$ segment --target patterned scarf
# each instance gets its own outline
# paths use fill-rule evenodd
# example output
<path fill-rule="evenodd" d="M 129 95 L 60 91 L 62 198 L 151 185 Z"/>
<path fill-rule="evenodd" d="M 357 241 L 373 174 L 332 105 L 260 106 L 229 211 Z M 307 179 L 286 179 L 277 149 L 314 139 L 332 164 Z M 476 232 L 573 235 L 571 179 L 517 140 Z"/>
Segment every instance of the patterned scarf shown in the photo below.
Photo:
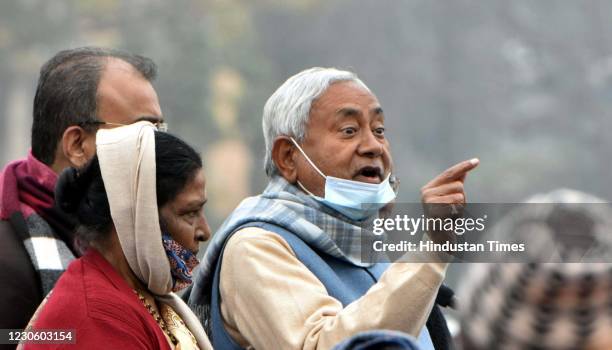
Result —
<path fill-rule="evenodd" d="M 172 278 L 173 282 L 172 291 L 175 292 L 179 291 L 191 285 L 192 281 L 192 271 L 199 263 L 199 261 L 195 254 L 190 251 L 171 238 L 171 237 L 167 232 L 162 235 L 162 242 L 167 256 L 170 263 Z"/>
<path fill-rule="evenodd" d="M 30 152 L 27 158 L 13 162 L 7 165 L 0 175 L 0 220 L 10 220 L 15 231 L 21 238 L 34 267 L 40 278 L 43 295 L 47 294 L 53 287 L 57 280 L 75 256 L 72 250 L 74 222 L 54 206 L 54 187 L 58 176 L 48 167 L 33 156 Z"/>
<path fill-rule="evenodd" d="M 354 222 L 343 216 L 332 209 L 321 204 L 295 186 L 289 183 L 283 177 L 277 176 L 271 179 L 267 187 L 261 195 L 247 198 L 233 211 L 213 237 L 208 247 L 202 262 L 194 273 L 194 285 L 189 297 L 190 305 L 200 317 L 206 319 L 210 297 L 212 282 L 215 266 L 222 252 L 226 239 L 238 228 L 248 223 L 255 222 L 265 222 L 280 226 L 292 232 L 309 245 L 319 252 L 325 253 L 348 262 L 357 266 L 371 266 L 371 263 L 362 263 L 361 246 L 362 229 L 358 222 Z"/>

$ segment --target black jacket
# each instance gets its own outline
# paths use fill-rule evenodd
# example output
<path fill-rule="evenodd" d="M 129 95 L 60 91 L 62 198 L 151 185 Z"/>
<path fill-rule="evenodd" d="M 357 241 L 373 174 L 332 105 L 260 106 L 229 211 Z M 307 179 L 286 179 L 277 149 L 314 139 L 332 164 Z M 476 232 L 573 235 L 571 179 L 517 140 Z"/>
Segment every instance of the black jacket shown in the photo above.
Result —
<path fill-rule="evenodd" d="M 0 220 L 0 329 L 23 329 L 26 325 L 43 298 L 39 279 L 21 239 L 17 232 L 9 221 Z M 9 349 L 14 349 L 16 345 L 0 345 L 0 350 Z"/>

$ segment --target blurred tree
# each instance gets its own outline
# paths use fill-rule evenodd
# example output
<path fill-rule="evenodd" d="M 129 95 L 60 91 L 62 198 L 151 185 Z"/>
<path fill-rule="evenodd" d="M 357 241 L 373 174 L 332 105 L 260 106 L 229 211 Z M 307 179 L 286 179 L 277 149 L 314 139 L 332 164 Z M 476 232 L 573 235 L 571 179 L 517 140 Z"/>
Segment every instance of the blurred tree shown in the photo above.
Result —
<path fill-rule="evenodd" d="M 239 187 L 216 211 L 213 227 L 240 197 L 261 191 L 266 181 L 261 165 L 264 150 L 260 116 L 266 99 L 285 79 L 303 69 L 314 66 L 333 66 L 355 70 L 379 97 L 387 115 L 388 135 L 395 151 L 396 171 L 402 179 L 402 201 L 418 201 L 418 188 L 452 163 L 477 155 L 483 163 L 468 179 L 468 192 L 472 201 L 518 201 L 529 194 L 567 185 L 612 199 L 612 190 L 606 181 L 611 175 L 612 138 L 607 135 L 612 126 L 612 31 L 605 20 L 612 7 L 609 1 L 458 0 L 451 3 L 422 0 L 398 1 L 339 0 L 332 2 L 317 0 L 282 1 L 278 0 L 183 0 L 173 1 L 63 0 L 57 1 L 26 0 L 0 3 L 0 159 L 3 163 L 24 153 L 28 144 L 31 106 L 39 65 L 60 49 L 85 45 L 114 46 L 151 57 L 158 63 L 160 75 L 156 86 L 170 129 L 203 151 L 215 173 L 211 184 L 222 197 L 224 188 Z M 246 166 L 229 168 L 223 161 L 230 154 Z"/>
<path fill-rule="evenodd" d="M 0 155 L 0 161 L 3 165 L 17 154 L 23 157 L 30 143 L 29 134 L 29 127 L 31 119 L 31 103 L 34 91 L 31 87 L 35 83 L 40 65 L 55 45 L 75 38 L 64 34 L 73 30 L 76 22 L 70 19 L 75 15 L 72 4 L 67 2 L 55 4 L 47 1 L 35 0 L 26 1 L 0 1 L 0 126 L 0 147 L 3 151 Z"/>

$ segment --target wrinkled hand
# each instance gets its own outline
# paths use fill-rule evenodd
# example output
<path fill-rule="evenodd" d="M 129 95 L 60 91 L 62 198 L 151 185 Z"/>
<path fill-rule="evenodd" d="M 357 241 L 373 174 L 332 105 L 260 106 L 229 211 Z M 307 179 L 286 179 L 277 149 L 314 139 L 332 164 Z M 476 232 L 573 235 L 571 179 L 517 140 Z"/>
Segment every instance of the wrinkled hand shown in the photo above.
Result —
<path fill-rule="evenodd" d="M 443 220 L 446 218 L 454 218 L 461 217 L 463 206 L 466 202 L 466 197 L 464 189 L 464 183 L 468 172 L 477 167 L 479 163 L 479 159 L 475 158 L 474 159 L 463 161 L 447 169 L 421 188 L 421 199 L 425 212 L 426 217 L 439 218 Z M 452 232 L 429 232 L 431 240 L 440 243 L 450 240 L 455 242 L 456 238 Z"/>

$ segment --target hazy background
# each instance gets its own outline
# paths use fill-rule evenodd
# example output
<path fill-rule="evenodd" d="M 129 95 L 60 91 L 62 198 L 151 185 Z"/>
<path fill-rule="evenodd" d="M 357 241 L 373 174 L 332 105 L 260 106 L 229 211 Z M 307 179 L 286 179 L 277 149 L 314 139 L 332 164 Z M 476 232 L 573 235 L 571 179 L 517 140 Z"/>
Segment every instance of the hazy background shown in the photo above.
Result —
<path fill-rule="evenodd" d="M 262 168 L 264 144 L 261 128 L 261 112 L 266 99 L 287 77 L 311 66 L 332 66 L 354 70 L 377 95 L 386 113 L 388 133 L 402 185 L 399 200 L 409 202 L 419 201 L 419 188 L 431 178 L 454 163 L 477 155 L 482 163 L 467 179 L 468 199 L 473 202 L 516 202 L 531 194 L 565 186 L 587 191 L 608 199 L 612 198 L 612 139 L 608 136 L 612 128 L 612 1 L 511 0 L 453 1 L 318 0 L 150 1 L 66 1 L 24 0 L 0 2 L 0 164 L 25 155 L 29 147 L 32 103 L 40 65 L 61 49 L 94 44 L 124 49 L 153 58 L 159 67 L 159 77 L 155 84 L 170 131 L 182 137 L 201 150 L 206 162 L 210 203 L 206 210 L 214 230 L 243 197 L 260 192 L 267 183 Z"/>

